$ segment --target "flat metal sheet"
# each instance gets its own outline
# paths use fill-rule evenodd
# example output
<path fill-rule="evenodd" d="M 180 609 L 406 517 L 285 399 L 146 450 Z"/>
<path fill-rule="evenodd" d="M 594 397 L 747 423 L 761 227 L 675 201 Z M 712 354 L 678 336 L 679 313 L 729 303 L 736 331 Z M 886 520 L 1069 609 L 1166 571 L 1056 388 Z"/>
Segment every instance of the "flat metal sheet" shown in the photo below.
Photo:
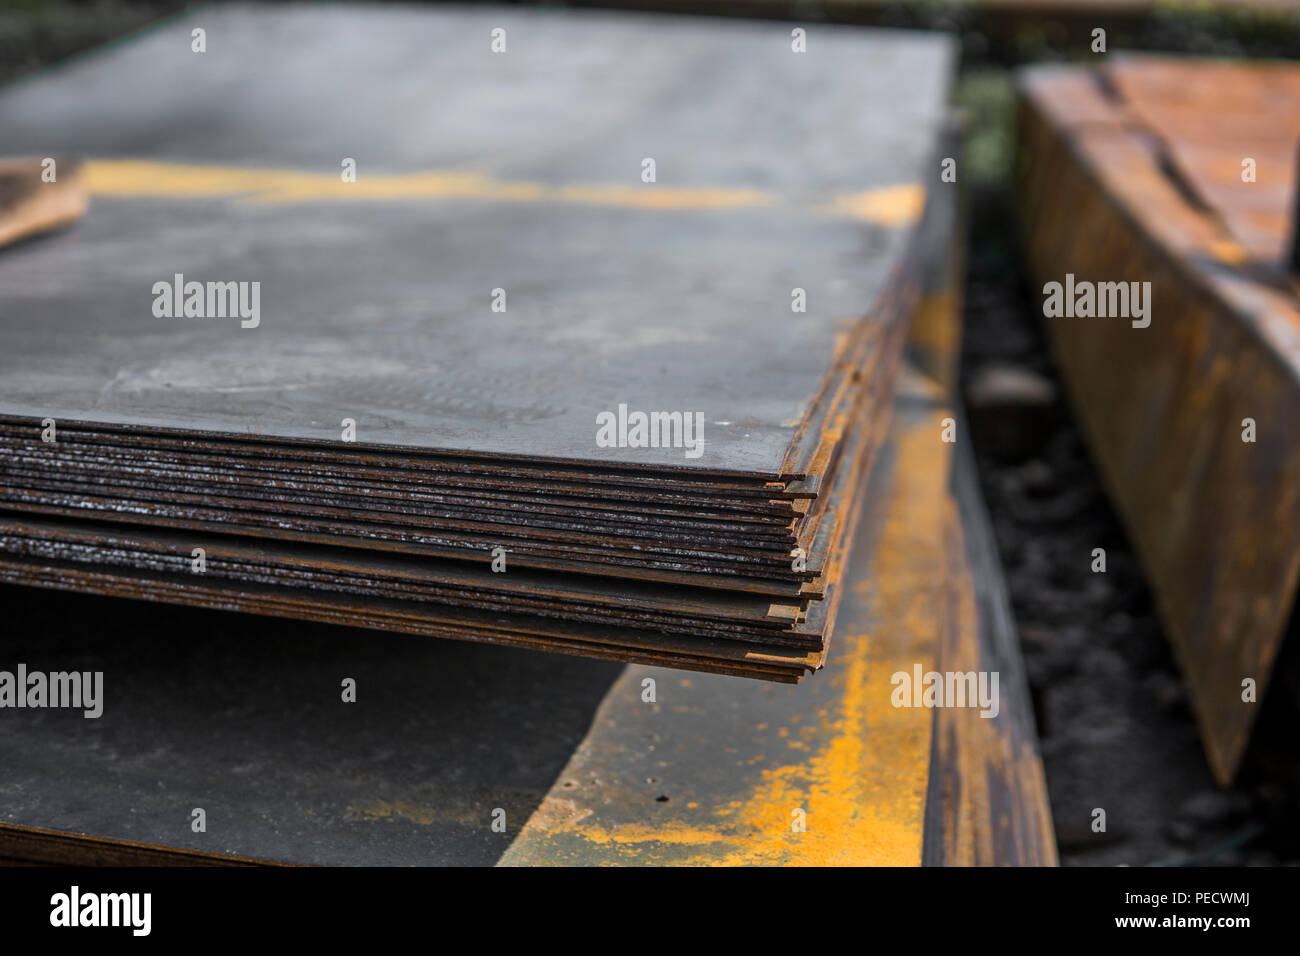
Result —
<path fill-rule="evenodd" d="M 0 257 L 0 411 L 37 417 L 336 441 L 342 417 L 355 418 L 361 443 L 776 474 L 829 369 L 837 334 L 874 308 L 919 209 L 946 97 L 952 45 L 940 36 L 813 27 L 807 53 L 793 53 L 787 26 L 513 9 L 289 8 L 218 7 L 202 11 L 209 52 L 191 53 L 189 18 L 3 90 L 0 105 L 8 151 L 84 154 L 93 210 L 78 228 Z M 632 410 L 699 411 L 705 416 L 705 453 L 694 460 L 678 449 L 597 448 L 595 416 L 625 403 Z M 261 324 L 244 330 L 237 320 L 154 318 L 152 285 L 178 274 L 195 281 L 260 281 Z M 340 182 L 343 158 L 357 159 L 358 182 Z M 807 290 L 808 312 L 791 313 L 792 288 Z M 492 54 L 490 30 L 506 29 L 507 53 Z M 507 312 L 491 311 L 492 289 L 507 290 Z M 643 158 L 656 160 L 657 182 L 641 182 Z"/>
<path fill-rule="evenodd" d="M 4 587 L 8 621 L 1 669 L 80 669 L 104 672 L 103 717 L 86 720 L 79 711 L 6 710 L 0 742 L 0 822 L 202 851 L 292 862 L 346 865 L 489 864 L 496 860 L 545 792 L 590 723 L 591 713 L 622 668 L 614 663 L 274 620 Z M 347 676 L 357 681 L 357 704 L 342 703 L 340 684 Z M 207 832 L 191 830 L 194 808 L 206 810 Z M 506 812 L 507 832 L 492 832 L 492 810 Z M 62 623 L 53 631 L 44 624 L 56 609 Z"/>

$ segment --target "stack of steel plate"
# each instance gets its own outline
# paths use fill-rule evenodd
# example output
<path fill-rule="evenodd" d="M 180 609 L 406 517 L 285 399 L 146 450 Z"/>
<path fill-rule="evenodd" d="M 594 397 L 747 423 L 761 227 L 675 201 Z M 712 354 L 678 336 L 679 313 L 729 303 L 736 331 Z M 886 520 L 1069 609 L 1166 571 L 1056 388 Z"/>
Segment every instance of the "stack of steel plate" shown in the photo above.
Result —
<path fill-rule="evenodd" d="M 224 615 L 0 587 L 12 600 L 6 660 L 75 666 L 86 687 L 103 674 L 102 712 L 93 721 L 29 709 L 8 712 L 0 749 L 6 780 L 0 806 L 0 862 L 133 864 L 516 865 L 1053 865 L 1057 850 L 1024 669 L 989 522 L 979 497 L 969 443 L 936 441 L 944 420 L 961 414 L 954 400 L 962 263 L 957 259 L 926 279 L 885 442 L 876 456 L 846 570 L 832 665 L 821 678 L 785 686 L 485 647 L 252 618 L 233 631 Z M 923 672 L 998 673 L 997 713 L 983 707 L 888 707 L 900 674 Z M 363 713 L 334 696 L 339 674 L 355 676 Z M 190 820 L 200 793 L 210 826 L 197 833 Z M 791 826 L 794 807 L 806 812 L 807 829 Z"/>
<path fill-rule="evenodd" d="M 92 209 L 75 228 L 0 253 L 0 580 L 791 681 L 823 663 L 849 531 L 888 418 L 902 345 L 925 271 L 948 259 L 953 185 L 941 182 L 951 48 L 943 38 L 856 30 L 501 9 L 268 10 L 222 6 L 0 93 L 6 149 L 30 157 L 25 174 L 38 183 L 47 157 L 80 154 Z"/>

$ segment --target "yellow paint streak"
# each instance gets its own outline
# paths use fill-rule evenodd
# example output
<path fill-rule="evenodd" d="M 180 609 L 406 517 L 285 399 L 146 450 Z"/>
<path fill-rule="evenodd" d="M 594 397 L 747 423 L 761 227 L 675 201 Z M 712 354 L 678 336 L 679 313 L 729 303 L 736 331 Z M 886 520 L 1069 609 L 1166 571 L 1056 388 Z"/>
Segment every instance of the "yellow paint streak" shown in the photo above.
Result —
<path fill-rule="evenodd" d="M 947 353 L 951 351 L 958 337 L 959 329 L 951 320 L 954 310 L 954 293 L 946 290 L 923 296 L 917 308 L 917 312 L 909 331 L 909 341 L 918 346 Z"/>
<path fill-rule="evenodd" d="M 442 810 L 403 800 L 388 800 L 380 799 L 365 807 L 349 808 L 347 815 L 348 819 L 356 821 L 378 821 L 402 819 L 421 825 L 430 825 L 451 820 L 464 823 L 472 823 L 477 818 L 473 810 L 450 811 Z"/>
<path fill-rule="evenodd" d="M 710 187 L 675 187 L 657 183 L 638 185 L 594 184 L 555 185 L 533 182 L 504 182 L 477 171 L 429 171 L 392 175 L 360 172 L 355 182 L 343 182 L 338 172 L 320 173 L 283 169 L 178 164 L 126 159 L 100 159 L 86 163 L 85 176 L 91 195 L 114 198 L 202 198 L 237 197 L 256 203 L 294 203 L 327 201 L 466 200 L 509 202 L 549 202 L 657 210 L 704 210 L 776 207 L 791 208 L 776 195 L 758 189 Z M 910 211 L 923 205 L 924 191 L 918 184 L 889 187 L 839 198 L 817 208 L 817 212 L 869 221 L 886 227 L 910 224 L 916 218 Z"/>
<path fill-rule="evenodd" d="M 399 175 L 362 175 L 354 182 L 344 182 L 338 173 L 316 173 L 279 169 L 174 164 L 132 160 L 96 160 L 86 164 L 86 180 L 92 195 L 108 197 L 203 198 L 237 196 L 258 202 L 289 203 L 326 200 L 345 201 L 431 199 L 495 199 L 509 201 L 536 201 L 547 198 L 547 188 L 537 184 L 496 182 L 476 172 L 433 171 Z"/>
<path fill-rule="evenodd" d="M 657 184 L 631 187 L 614 185 L 566 186 L 551 190 L 546 198 L 567 202 L 649 209 L 712 209 L 768 206 L 775 202 L 772 196 L 759 190 L 743 189 L 666 187 Z"/>
<path fill-rule="evenodd" d="M 924 208 L 925 190 L 920 184 L 912 183 L 876 189 L 838 198 L 828 207 L 827 211 L 879 225 L 890 227 L 910 225 L 919 219 Z"/>
<path fill-rule="evenodd" d="M 921 369 L 943 388 L 943 394 L 955 394 L 958 355 L 960 348 L 960 324 L 953 319 L 957 314 L 957 294 L 949 289 L 924 296 L 918 306 L 909 333 L 909 342 L 918 353 L 916 360 Z"/>
<path fill-rule="evenodd" d="M 940 414 L 897 436 L 897 469 L 891 487 L 886 522 L 868 575 L 856 587 L 870 589 L 875 618 L 883 622 L 880 632 L 836 636 L 840 652 L 833 678 L 842 689 L 837 709 L 820 727 L 826 741 L 810 760 L 765 771 L 759 791 L 742 803 L 739 821 L 745 830 L 743 843 L 721 862 L 809 865 L 920 865 L 925 798 L 929 767 L 931 714 L 925 709 L 892 707 L 890 676 L 919 662 L 929 670 L 937 652 L 938 629 L 931 590 L 945 586 L 932 572 L 941 565 L 949 446 L 940 440 Z M 808 812 L 806 832 L 792 831 L 792 810 L 798 807 Z"/>
<path fill-rule="evenodd" d="M 784 753 L 773 768 L 764 770 L 752 792 L 701 814 L 690 822 L 667 820 L 658 825 L 634 824 L 610 825 L 547 811 L 547 804 L 561 798 L 548 795 L 515 844 L 527 860 L 549 856 L 557 838 L 578 839 L 601 852 L 578 851 L 575 858 L 637 863 L 647 850 L 667 846 L 689 851 L 671 862 L 689 865 L 920 865 L 933 714 L 925 708 L 893 708 L 891 677 L 896 671 L 936 667 L 940 630 L 938 593 L 949 585 L 943 574 L 950 446 L 940 441 L 942 411 L 907 429 L 896 428 L 897 468 L 890 489 L 885 522 L 868 574 L 856 586 L 872 606 L 871 617 L 882 622 L 879 631 L 835 636 L 839 651 L 835 668 L 822 678 L 833 681 L 840 697 L 808 727 L 816 732 L 816 746 L 807 748 L 808 757 Z M 806 811 L 807 829 L 797 833 L 792 826 L 794 809 Z M 790 729 L 781 726 L 776 736 L 787 737 Z"/>
<path fill-rule="evenodd" d="M 653 826 L 638 824 L 626 824 L 610 827 L 593 824 L 583 824 L 579 832 L 588 843 L 599 845 L 614 844 L 628 846 L 647 844 L 698 846 L 729 841 L 729 836 L 718 830 L 674 823 L 663 826 Z"/>

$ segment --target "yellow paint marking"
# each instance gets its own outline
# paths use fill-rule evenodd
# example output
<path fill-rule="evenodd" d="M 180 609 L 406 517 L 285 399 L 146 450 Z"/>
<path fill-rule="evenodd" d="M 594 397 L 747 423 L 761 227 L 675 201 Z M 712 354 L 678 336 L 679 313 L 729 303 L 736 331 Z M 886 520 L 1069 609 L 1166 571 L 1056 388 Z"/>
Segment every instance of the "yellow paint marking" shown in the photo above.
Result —
<path fill-rule="evenodd" d="M 757 793 L 743 803 L 742 822 L 752 828 L 727 863 L 765 862 L 804 865 L 920 865 L 932 715 L 924 709 L 893 708 L 890 677 L 920 661 L 927 670 L 935 659 L 938 637 L 932 592 L 947 585 L 932 575 L 945 546 L 942 502 L 947 498 L 948 446 L 938 440 L 939 414 L 896 437 L 898 455 L 885 526 L 869 573 L 857 586 L 873 588 L 876 607 L 872 616 L 884 622 L 881 633 L 836 635 L 841 654 L 833 680 L 842 688 L 837 710 L 821 727 L 828 742 L 806 763 L 795 763 L 766 772 Z M 791 832 L 791 811 L 801 806 L 809 813 L 806 833 Z"/>
<path fill-rule="evenodd" d="M 835 213 L 883 226 L 892 227 L 909 225 L 920 218 L 925 204 L 925 189 L 919 184 L 913 183 L 875 189 L 852 195 L 837 198 L 826 208 L 827 212 Z"/>
<path fill-rule="evenodd" d="M 940 353 L 945 357 L 952 357 L 956 352 L 960 328 L 949 319 L 953 313 L 956 296 L 950 289 L 925 295 L 921 300 L 909 332 L 909 341 L 913 344 Z"/>
<path fill-rule="evenodd" d="M 443 810 L 399 799 L 391 801 L 380 799 L 369 806 L 349 808 L 347 814 L 348 820 L 361 821 L 405 820 L 421 825 L 432 825 L 450 820 L 463 823 L 474 823 L 477 817 L 474 811 L 467 808 Z"/>
<path fill-rule="evenodd" d="M 716 830 L 692 827 L 676 823 L 663 826 L 654 826 L 631 824 L 623 824 L 611 827 L 583 823 L 578 831 L 588 843 L 599 845 L 615 844 L 632 846 L 643 844 L 678 845 L 695 846 L 728 841 L 728 836 Z"/>
<path fill-rule="evenodd" d="M 674 188 L 648 184 L 638 187 L 605 185 L 581 186 L 567 186 L 551 190 L 547 198 L 568 202 L 650 209 L 703 209 L 757 207 L 773 205 L 773 197 L 758 190 L 710 188 Z"/>
<path fill-rule="evenodd" d="M 172 164 L 132 160 L 96 160 L 86 164 L 86 181 L 93 195 L 108 197 L 133 197 L 194 198 L 240 196 L 252 201 L 286 203 L 326 200 L 347 201 L 417 199 L 496 199 L 510 201 L 535 201 L 546 198 L 547 187 L 536 184 L 495 182 L 475 172 L 426 172 L 398 175 L 363 175 L 354 182 L 344 182 L 338 174 L 275 169 Z"/>
<path fill-rule="evenodd" d="M 817 746 L 790 740 L 790 727 L 777 727 L 776 736 L 801 749 L 774 757 L 752 788 L 738 799 L 691 815 L 690 820 L 662 820 L 651 826 L 643 823 L 605 824 L 593 819 L 598 811 L 560 813 L 547 807 L 564 799 L 556 795 L 546 797 L 502 862 L 531 863 L 569 859 L 584 862 L 635 863 L 653 859 L 684 865 L 920 865 L 934 713 L 926 708 L 894 708 L 891 675 L 919 664 L 927 671 L 937 666 L 944 593 L 952 584 L 942 572 L 954 511 L 947 486 L 950 446 L 939 440 L 941 411 L 910 427 L 895 427 L 896 469 L 888 491 L 887 517 L 868 573 L 855 585 L 873 606 L 869 618 L 882 622 L 878 631 L 835 636 L 839 651 L 835 668 L 822 678 L 835 682 L 835 705 L 822 709 L 816 722 L 801 721 L 799 731 L 816 730 Z M 801 807 L 807 814 L 806 831 L 793 830 L 793 811 Z"/>
<path fill-rule="evenodd" d="M 944 395 L 956 394 L 957 357 L 960 350 L 960 324 L 952 318 L 958 313 L 959 303 L 958 294 L 950 289 L 925 295 L 918 304 L 909 332 L 909 344 L 920 353 L 915 356 L 916 364 L 939 388 L 929 390 L 928 394 L 942 399 Z"/>
<path fill-rule="evenodd" d="M 552 202 L 628 208 L 674 210 L 792 207 L 778 196 L 758 189 L 710 187 L 674 187 L 658 184 L 631 186 L 608 184 L 555 185 L 532 182 L 504 182 L 477 171 L 432 171 L 392 175 L 362 173 L 355 182 L 343 182 L 338 173 L 318 173 L 281 169 L 178 164 L 126 159 L 99 159 L 85 164 L 86 183 L 93 196 L 117 198 L 199 198 L 238 197 L 253 203 L 290 203 L 331 201 L 464 200 L 511 202 Z M 907 225 L 916 220 L 924 200 L 924 190 L 917 183 L 883 188 L 836 199 L 815 208 L 815 212 L 860 220 L 888 227 Z"/>

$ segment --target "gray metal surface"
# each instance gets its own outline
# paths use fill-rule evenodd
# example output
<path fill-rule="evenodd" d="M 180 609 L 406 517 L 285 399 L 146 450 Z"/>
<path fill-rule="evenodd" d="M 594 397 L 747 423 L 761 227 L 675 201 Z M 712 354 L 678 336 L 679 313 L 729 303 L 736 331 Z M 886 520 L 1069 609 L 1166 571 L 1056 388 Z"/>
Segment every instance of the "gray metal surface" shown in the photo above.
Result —
<path fill-rule="evenodd" d="M 359 441 L 413 447 L 774 473 L 829 366 L 835 333 L 871 309 L 900 253 L 907 229 L 868 221 L 833 203 L 864 191 L 930 181 L 928 162 L 946 97 L 950 45 L 937 37 L 818 26 L 803 54 L 792 53 L 788 26 L 506 9 L 300 8 L 212 7 L 183 16 L 160 30 L 0 91 L 4 150 L 283 170 L 308 177 L 305 195 L 246 196 L 246 186 L 162 195 L 101 194 L 79 228 L 0 256 L 0 410 L 16 415 L 336 440 L 342 417 L 357 419 Z M 263 319 L 254 330 L 230 320 L 154 318 L 152 284 L 178 273 L 199 281 L 260 281 Z M 594 416 L 623 402 L 633 409 L 704 413 L 706 453 L 688 460 L 679 449 L 597 448 Z M 370 177 L 393 177 L 396 198 L 351 200 L 337 181 L 342 157 L 357 158 L 359 187 Z M 426 171 L 469 174 L 485 186 L 436 188 L 432 197 L 399 175 Z M 507 53 L 490 53 L 490 29 L 507 29 Z M 791 288 L 807 289 L 808 313 L 790 312 Z M 190 52 L 190 29 L 207 30 L 208 53 Z M 657 160 L 657 183 L 640 182 L 642 158 Z M 507 290 L 507 312 L 490 311 L 492 289 Z"/>
<path fill-rule="evenodd" d="M 0 822 L 186 849 L 288 862 L 345 865 L 489 864 L 499 857 L 564 765 L 621 665 L 538 653 L 4 586 L 0 590 L 8 621 L 0 668 L 103 671 L 104 714 L 96 720 L 68 710 L 5 709 L 0 737 Z M 342 702 L 341 681 L 349 676 L 357 681 L 356 703 Z M 207 832 L 191 830 L 191 811 L 206 810 Z M 506 833 L 492 832 L 492 810 L 505 809 Z"/>

